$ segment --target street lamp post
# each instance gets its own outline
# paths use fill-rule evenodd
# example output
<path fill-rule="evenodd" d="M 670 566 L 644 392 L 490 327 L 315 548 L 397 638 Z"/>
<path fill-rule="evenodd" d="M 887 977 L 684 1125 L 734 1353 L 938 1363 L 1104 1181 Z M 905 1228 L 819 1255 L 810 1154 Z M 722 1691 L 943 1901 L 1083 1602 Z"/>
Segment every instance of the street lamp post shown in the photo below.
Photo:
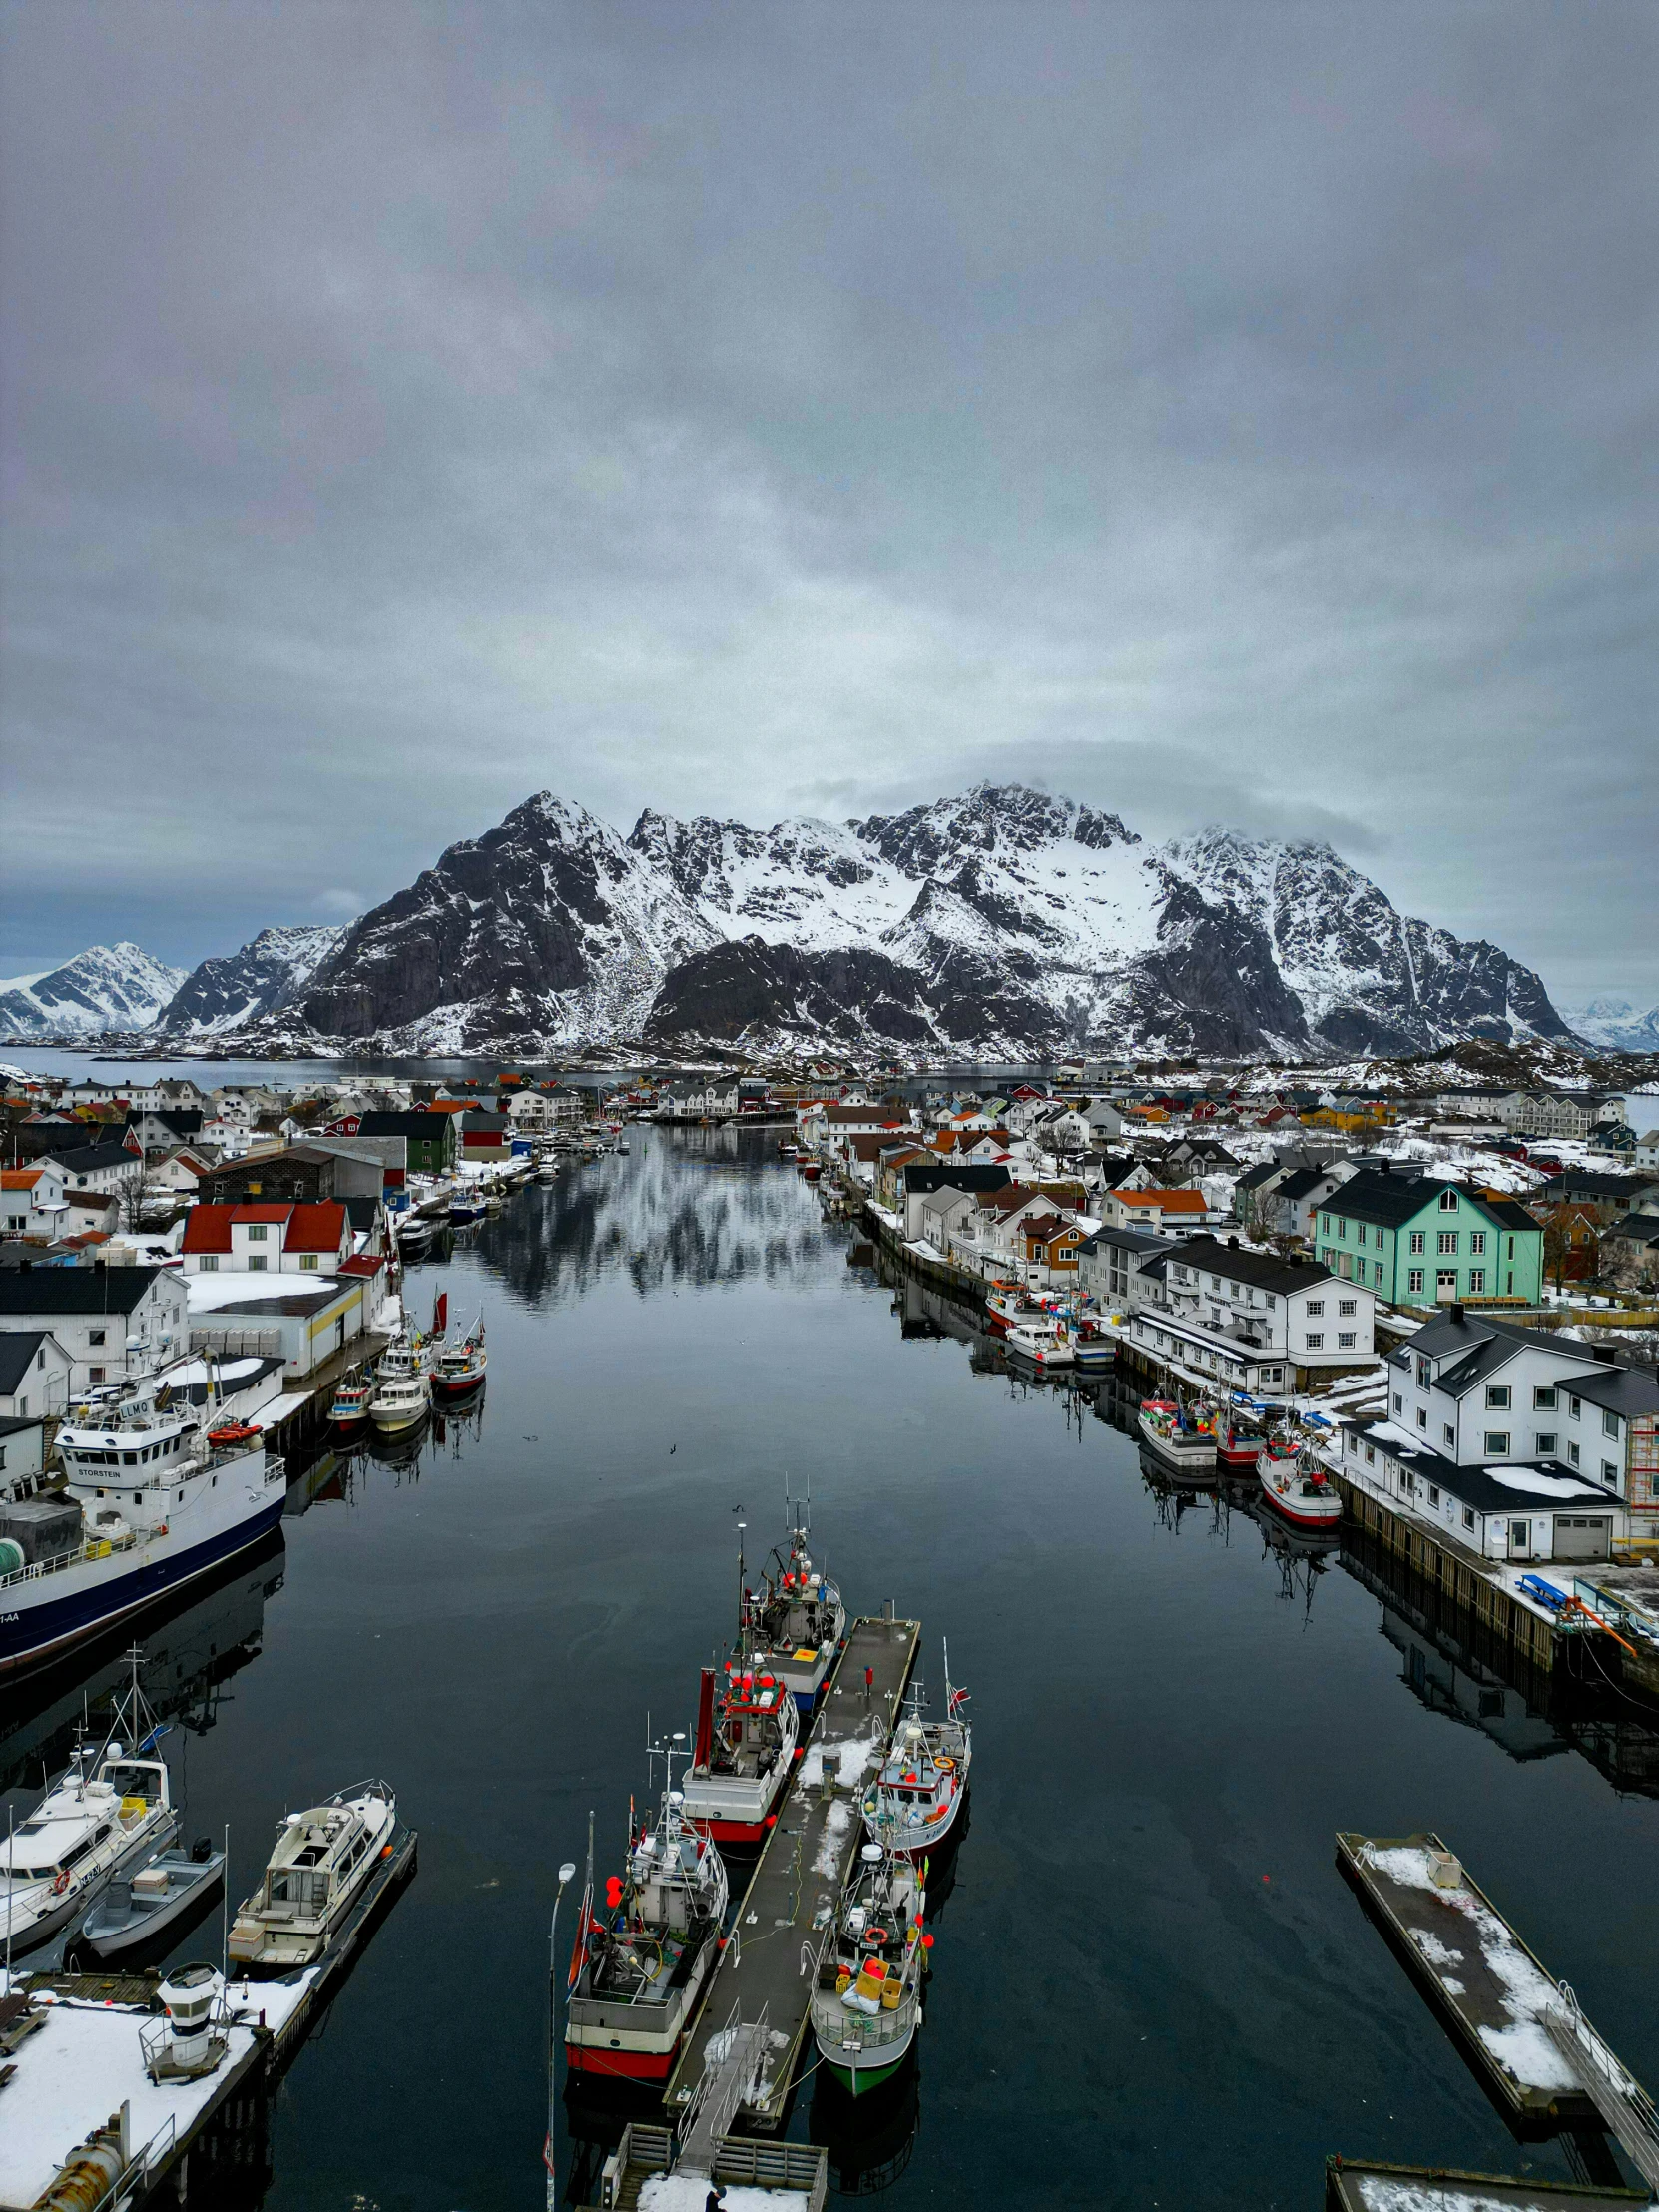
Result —
<path fill-rule="evenodd" d="M 554 2148 L 556 2097 L 557 2009 L 557 1973 L 558 1969 L 557 1927 L 558 1908 L 566 1888 L 577 1871 L 572 1861 L 560 1865 L 550 1928 L 549 2024 L 548 2037 L 548 2117 L 544 2161 L 546 2168 L 546 2212 L 557 2212 L 557 2189 Z"/>

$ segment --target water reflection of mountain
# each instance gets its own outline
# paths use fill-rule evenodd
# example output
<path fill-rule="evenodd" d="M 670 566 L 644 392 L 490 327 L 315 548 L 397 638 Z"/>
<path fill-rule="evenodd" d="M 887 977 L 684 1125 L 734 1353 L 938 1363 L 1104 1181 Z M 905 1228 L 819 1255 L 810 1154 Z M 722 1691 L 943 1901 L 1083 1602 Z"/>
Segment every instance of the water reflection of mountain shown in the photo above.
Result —
<path fill-rule="evenodd" d="M 478 1230 L 476 1249 L 481 1260 L 533 1306 L 581 1293 L 602 1276 L 625 1272 L 642 1295 L 683 1283 L 698 1286 L 784 1278 L 811 1267 L 825 1251 L 825 1228 L 809 1189 L 770 1157 L 766 1141 L 757 1131 L 638 1131 L 630 1154 L 568 1169 L 553 1186 L 527 1185 L 504 1210 Z"/>
<path fill-rule="evenodd" d="M 213 1726 L 222 1685 L 261 1653 L 265 1603 L 281 1585 L 285 1554 L 280 1527 L 211 1584 L 197 1587 L 190 1599 L 146 1617 L 136 1639 L 143 1654 L 142 1677 L 147 1698 L 158 1716 L 200 1733 Z M 0 1714 L 0 1790 L 34 1785 L 45 1769 L 55 1773 L 65 1766 L 84 1712 L 96 1728 L 129 1678 L 128 1653 L 135 1639 L 131 1621 L 8 1690 Z"/>

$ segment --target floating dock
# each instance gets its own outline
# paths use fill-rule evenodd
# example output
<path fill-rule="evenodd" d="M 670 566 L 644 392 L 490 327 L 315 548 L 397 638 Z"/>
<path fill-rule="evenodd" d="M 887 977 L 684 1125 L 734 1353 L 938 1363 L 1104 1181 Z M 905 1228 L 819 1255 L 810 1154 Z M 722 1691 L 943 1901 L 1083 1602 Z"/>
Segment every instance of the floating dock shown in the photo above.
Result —
<path fill-rule="evenodd" d="M 181 2205 L 188 2198 L 192 2153 L 219 2124 L 257 2126 L 272 2082 L 294 2054 L 348 1974 L 377 1924 L 415 1869 L 418 1837 L 402 1827 L 320 1962 L 277 1981 L 231 1981 L 225 1991 L 227 2049 L 216 2070 L 196 2080 L 152 2081 L 139 2034 L 157 2019 L 157 1973 L 15 1973 L 13 1990 L 0 1997 L 0 2212 L 38 2206 L 59 2181 L 91 2192 L 63 2197 L 64 2205 L 139 2207 L 164 2181 Z"/>
<path fill-rule="evenodd" d="M 693 2202 L 712 2185 L 755 2190 L 787 2190 L 804 2199 L 808 2212 L 824 2212 L 828 2191 L 828 2156 L 821 2147 L 791 2142 L 769 2143 L 723 2136 L 716 2142 L 708 2173 L 698 2175 L 690 2193 Z M 630 2212 L 638 2205 L 643 2186 L 652 2176 L 668 2174 L 674 2167 L 674 2139 L 670 2129 L 635 2122 L 625 2128 L 617 2150 L 605 2161 L 597 2203 L 583 2212 Z"/>
<path fill-rule="evenodd" d="M 1629 2212 L 1630 2207 L 1650 2204 L 1648 2194 L 1559 2182 L 1483 2175 L 1452 2169 L 1419 2168 L 1333 2157 L 1327 2161 L 1325 2212 Z"/>
<path fill-rule="evenodd" d="M 921 1629 L 915 1621 L 866 1617 L 854 1621 L 808 1741 L 801 1772 L 786 1797 L 756 1866 L 697 2020 L 688 2034 L 664 2100 L 672 2118 L 691 2107 L 710 2063 L 735 2022 L 765 2024 L 771 2058 L 755 2100 L 739 2107 L 751 2127 L 773 2133 L 782 2126 L 808 2025 L 813 1986 L 812 1953 L 839 1896 L 862 1835 L 860 1804 L 866 1764 L 854 1747 L 862 1744 L 885 1752 L 914 1663 Z"/>

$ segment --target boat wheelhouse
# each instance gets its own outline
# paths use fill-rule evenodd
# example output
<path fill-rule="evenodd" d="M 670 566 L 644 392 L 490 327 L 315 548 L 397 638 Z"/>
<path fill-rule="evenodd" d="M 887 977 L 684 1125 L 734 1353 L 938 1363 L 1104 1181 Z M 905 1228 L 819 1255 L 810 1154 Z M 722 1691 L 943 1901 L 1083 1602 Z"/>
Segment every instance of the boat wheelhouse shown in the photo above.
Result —
<path fill-rule="evenodd" d="M 822 2061 L 851 2095 L 864 2094 L 892 2075 L 909 2052 L 922 2019 L 921 1990 L 932 1939 L 924 1928 L 925 1900 L 922 1871 L 909 1859 L 866 1842 L 819 1952 L 809 2016 Z"/>
<path fill-rule="evenodd" d="M 370 1380 L 341 1382 L 334 1390 L 329 1411 L 330 1422 L 341 1435 L 359 1433 L 366 1427 L 374 1385 Z"/>
<path fill-rule="evenodd" d="M 762 1841 L 790 1778 L 798 1744 L 800 1717 L 794 1694 L 772 1668 L 746 1655 L 726 1661 L 723 1677 L 712 1667 L 703 1669 L 694 1753 L 684 1792 L 684 1816 L 692 1826 L 721 1844 L 755 1847 Z"/>
<path fill-rule="evenodd" d="M 716 1961 L 730 1895 L 726 1870 L 716 1844 L 687 1824 L 682 1793 L 673 1787 L 673 1760 L 686 1757 L 683 1735 L 651 1751 L 667 1760 L 668 1776 L 656 1819 L 631 1828 L 624 1874 L 608 1878 L 602 1906 L 595 1901 L 591 1829 L 586 1890 L 570 1969 L 564 2031 L 569 2070 L 597 2079 L 665 2081 Z"/>
<path fill-rule="evenodd" d="M 838 1586 L 820 1571 L 808 1551 L 810 1504 L 790 1502 L 791 1534 L 787 1553 L 775 1547 L 762 1573 L 759 1590 L 743 1589 L 740 1645 L 784 1683 L 803 1715 L 812 1715 L 823 1695 L 845 1635 L 846 1611 Z"/>
<path fill-rule="evenodd" d="M 98 1747 L 82 1744 L 62 1777 L 0 1847 L 0 1922 L 13 1954 L 25 1952 L 50 1939 L 97 1900 L 112 1881 L 177 1836 L 180 1821 L 172 1801 L 170 1772 L 155 1747 L 161 1731 L 142 1696 L 135 1648 L 131 1686 L 117 1708 L 109 1737 Z"/>
<path fill-rule="evenodd" d="M 323 1805 L 285 1816 L 260 1889 L 239 1909 L 229 1935 L 229 1955 L 249 1972 L 270 1976 L 308 1965 L 319 1958 L 368 1883 L 379 1860 L 391 1850 L 395 1819 L 395 1795 L 386 1783 L 368 1780 L 336 1794 Z"/>
<path fill-rule="evenodd" d="M 148 1375 L 102 1388 L 77 1405 L 56 1436 L 66 1481 L 62 1493 L 8 1508 L 6 1537 L 0 1538 L 0 1672 L 45 1660 L 255 1544 L 280 1517 L 285 1495 L 285 1462 L 266 1451 L 263 1433 L 245 1423 L 205 1423 L 189 1400 Z"/>
<path fill-rule="evenodd" d="M 971 1761 L 971 1728 L 963 1713 L 968 1693 L 950 1684 L 947 1651 L 945 1662 L 946 1718 L 935 1723 L 925 1719 L 925 1691 L 916 1683 L 878 1773 L 865 1791 L 862 1807 L 864 1825 L 872 1840 L 889 1852 L 910 1858 L 937 1852 L 954 1828 L 966 1799 Z"/>

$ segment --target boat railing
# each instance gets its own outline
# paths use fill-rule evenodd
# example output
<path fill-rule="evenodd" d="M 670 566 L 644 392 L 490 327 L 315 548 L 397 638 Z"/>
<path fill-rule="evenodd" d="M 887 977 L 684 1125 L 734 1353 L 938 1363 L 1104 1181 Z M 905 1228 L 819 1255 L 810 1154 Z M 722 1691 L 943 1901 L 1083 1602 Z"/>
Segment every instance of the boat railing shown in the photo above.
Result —
<path fill-rule="evenodd" d="M 910 2010 L 914 2000 L 914 1990 L 905 1988 L 896 2006 L 871 2013 L 844 2004 L 834 1991 L 815 1990 L 812 2001 L 815 2028 L 822 2025 L 827 2032 L 827 2040 L 842 2041 L 848 2025 L 856 2031 L 860 2048 L 864 2050 L 879 2048 L 899 2039 L 911 2027 Z"/>
<path fill-rule="evenodd" d="M 139 1531 L 128 1530 L 120 1536 L 85 1537 L 71 1549 L 37 1560 L 0 1577 L 0 1592 L 69 1568 L 89 1559 L 98 1559 L 133 1547 L 139 1542 Z"/>

